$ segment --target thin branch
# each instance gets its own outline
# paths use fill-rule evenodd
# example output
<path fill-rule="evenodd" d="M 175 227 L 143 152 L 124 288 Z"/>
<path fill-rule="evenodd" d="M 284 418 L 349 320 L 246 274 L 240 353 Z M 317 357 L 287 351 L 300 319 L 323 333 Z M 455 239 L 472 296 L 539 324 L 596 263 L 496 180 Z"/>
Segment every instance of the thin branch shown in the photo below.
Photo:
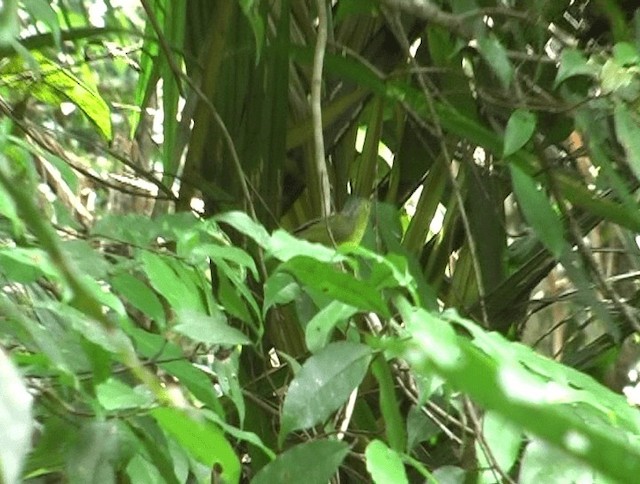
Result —
<path fill-rule="evenodd" d="M 325 151 L 322 124 L 322 107 L 321 103 L 323 66 L 328 34 L 326 4 L 325 0 L 317 0 L 318 20 L 318 27 L 317 38 L 315 47 L 311 85 L 311 103 L 314 139 L 314 166 L 318 180 L 318 187 L 320 191 L 321 211 L 321 217 L 326 218 L 331 213 L 330 198 L 330 187 L 325 155 Z"/>
<path fill-rule="evenodd" d="M 483 453 L 491 467 L 491 470 L 497 482 L 501 482 L 511 484 L 515 484 L 515 482 L 501 467 L 498 463 L 485 438 L 482 429 L 482 425 L 474 407 L 468 397 L 464 397 L 464 405 L 476 432 L 476 438 L 477 438 Z"/>
<path fill-rule="evenodd" d="M 432 2 L 428 0 L 381 0 L 385 5 L 396 12 L 401 11 L 421 19 L 426 20 L 439 25 L 465 39 L 471 39 L 473 35 L 472 31 L 464 25 L 464 17 L 446 12 L 442 10 Z"/>
<path fill-rule="evenodd" d="M 444 134 L 434 104 L 434 100 L 423 76 L 418 74 L 417 79 L 424 96 L 429 114 L 433 121 L 435 133 L 440 142 L 442 153 L 454 194 L 459 207 L 460 217 L 466 234 L 476 281 L 483 323 L 486 327 L 490 327 L 486 305 L 486 294 L 482 277 L 482 272 L 474 237 L 472 233 L 468 215 L 465 208 L 461 190 L 451 163 L 452 158 L 447 147 Z M 401 45 L 405 54 L 414 68 L 420 67 L 410 51 L 409 41 L 399 18 L 397 11 L 387 13 L 386 17 L 392 31 Z M 431 5 L 430 2 L 407 1 L 402 3 Z"/>
<path fill-rule="evenodd" d="M 559 189 L 548 165 L 546 157 L 540 156 L 545 169 L 548 173 L 548 185 L 551 193 L 558 203 L 558 207 L 561 213 L 567 222 L 569 232 L 578 251 L 584 263 L 595 278 L 595 282 L 602 294 L 611 300 L 613 304 L 620 312 L 624 320 L 636 331 L 640 332 L 640 322 L 631 311 L 628 306 L 600 270 L 594 256 L 584 242 L 582 232 L 579 224 L 567 206 L 564 196 Z"/>

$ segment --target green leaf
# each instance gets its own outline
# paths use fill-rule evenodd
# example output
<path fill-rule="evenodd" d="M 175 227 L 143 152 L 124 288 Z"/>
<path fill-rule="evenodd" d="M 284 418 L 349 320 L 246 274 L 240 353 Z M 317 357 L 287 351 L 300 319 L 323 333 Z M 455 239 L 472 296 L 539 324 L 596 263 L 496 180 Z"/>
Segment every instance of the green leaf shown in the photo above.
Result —
<path fill-rule="evenodd" d="M 380 409 L 385 421 L 385 433 L 389 444 L 393 450 L 400 452 L 404 451 L 407 440 L 405 429 L 404 419 L 400 411 L 400 403 L 397 398 L 395 391 L 395 382 L 388 364 L 383 355 L 379 355 L 372 363 L 372 372 L 378 383 L 380 396 L 379 401 Z"/>
<path fill-rule="evenodd" d="M 135 455 L 128 463 L 126 469 L 127 474 L 131 480 L 131 482 L 143 482 L 149 484 L 162 484 L 166 482 L 163 478 L 158 469 L 150 462 L 139 455 Z"/>
<path fill-rule="evenodd" d="M 151 252 L 143 251 L 140 256 L 143 268 L 153 288 L 167 300 L 174 310 L 187 309 L 205 311 L 202 299 L 198 293 L 188 286 L 188 281 L 179 277 L 168 259 Z"/>
<path fill-rule="evenodd" d="M 129 351 L 134 352 L 133 347 L 126 334 L 116 327 L 108 329 L 96 321 L 91 319 L 85 314 L 66 304 L 50 301 L 44 301 L 37 306 L 50 310 L 59 315 L 64 322 L 77 333 L 99 347 L 114 355 L 119 354 L 126 348 Z"/>
<path fill-rule="evenodd" d="M 316 243 L 309 242 L 295 237 L 283 230 L 276 230 L 271 237 L 268 254 L 273 257 L 281 261 L 286 262 L 298 256 L 303 256 L 326 262 L 338 263 L 346 259 L 330 247 Z"/>
<path fill-rule="evenodd" d="M 39 21 L 48 26 L 51 30 L 56 47 L 60 49 L 61 35 L 60 27 L 57 16 L 50 3 L 45 0 L 30 0 L 30 1 L 22 3 L 22 7 L 26 9 L 35 21 Z"/>
<path fill-rule="evenodd" d="M 214 216 L 213 220 L 231 225 L 236 230 L 254 240 L 257 244 L 263 248 L 268 248 L 270 239 L 269 235 L 265 228 L 260 224 L 251 219 L 245 212 L 233 211 Z"/>
<path fill-rule="evenodd" d="M 509 164 L 514 191 L 520 208 L 526 220 L 531 226 L 540 240 L 555 257 L 560 257 L 567 247 L 564 237 L 563 225 L 559 217 L 552 207 L 548 199 L 530 176 L 515 163 Z"/>
<path fill-rule="evenodd" d="M 333 266 L 305 256 L 298 256 L 281 265 L 278 270 L 292 274 L 300 282 L 314 289 L 318 290 L 326 296 L 365 311 L 373 311 L 386 317 L 389 315 L 389 310 L 378 288 L 365 281 L 359 280 L 353 276 Z"/>
<path fill-rule="evenodd" d="M 246 310 L 245 301 L 249 305 L 257 319 L 260 319 L 261 314 L 260 309 L 245 279 L 245 275 L 240 273 L 236 268 L 232 268 L 223 260 L 219 260 L 215 262 L 219 270 L 220 276 L 220 299 L 224 298 L 225 303 L 230 304 L 228 308 L 228 312 L 239 317 L 244 321 L 252 325 L 258 334 L 262 334 L 261 329 L 254 326 L 254 322 Z"/>
<path fill-rule="evenodd" d="M 381 440 L 373 440 L 367 447 L 365 451 L 366 465 L 367 469 L 371 475 L 374 483 L 379 484 L 384 484 L 388 483 L 401 484 L 409 482 L 401 459 L 398 453 L 388 447 Z"/>
<path fill-rule="evenodd" d="M 622 66 L 631 66 L 640 63 L 640 56 L 637 49 L 633 44 L 626 42 L 618 42 L 613 47 L 613 54 L 616 61 Z"/>
<path fill-rule="evenodd" d="M 351 393 L 361 382 L 367 370 L 371 357 L 371 349 L 364 345 L 347 342 L 338 342 L 330 344 L 308 359 L 303 365 L 300 371 L 290 384 L 284 401 L 281 425 L 281 437 L 285 436 L 291 431 L 311 427 L 322 422 L 345 402 Z"/>
<path fill-rule="evenodd" d="M 515 463 L 520 451 L 522 445 L 523 435 L 521 430 L 514 426 L 498 413 L 490 411 L 484 414 L 483 423 L 482 433 L 485 444 L 486 443 L 493 458 L 493 462 L 486 457 L 484 447 L 476 440 L 475 445 L 478 462 L 480 469 L 486 469 L 482 473 L 480 478 L 482 482 L 494 482 L 495 474 L 491 469 L 491 465 L 497 465 L 505 472 L 509 472 Z"/>
<path fill-rule="evenodd" d="M 162 476 L 162 482 L 168 484 L 175 484 L 184 483 L 188 472 L 188 468 L 181 473 L 181 464 L 188 459 L 185 452 L 183 455 L 171 455 L 170 448 L 173 441 L 167 439 L 160 428 L 153 419 L 147 418 L 142 419 L 127 419 L 127 423 L 130 430 L 136 438 L 134 450 L 135 448 L 136 455 L 140 454 L 146 460 L 145 470 L 150 462 Z M 142 469 L 135 469 L 134 472 L 146 472 Z M 182 480 L 175 476 L 185 476 Z M 129 468 L 126 472 L 130 473 Z M 153 471 L 147 471 L 153 474 Z M 185 467 L 189 466 L 185 463 Z"/>
<path fill-rule="evenodd" d="M 536 125 L 536 116 L 531 112 L 524 109 L 516 109 L 512 114 L 507 124 L 504 139 L 503 157 L 506 157 L 516 152 L 524 146 L 531 138 L 534 132 Z"/>
<path fill-rule="evenodd" d="M 2 46 L 13 43 L 15 41 L 14 37 L 18 35 L 20 26 L 20 21 L 18 13 L 18 0 L 7 0 L 3 5 L 0 11 L 0 44 Z"/>
<path fill-rule="evenodd" d="M 161 427 L 170 435 L 195 459 L 210 468 L 217 464 L 222 468 L 222 478 L 228 482 L 239 482 L 241 468 L 240 462 L 233 448 L 224 436 L 221 430 L 211 422 L 194 412 L 189 414 L 176 408 L 156 408 L 150 412 Z"/>
<path fill-rule="evenodd" d="M 522 484 L 536 484 L 542 482 L 552 484 L 558 484 L 570 482 L 607 483 L 612 483 L 616 481 L 604 479 L 604 476 L 598 474 L 589 466 L 576 460 L 559 449 L 553 447 L 541 440 L 536 439 L 529 442 L 522 457 L 518 482 Z"/>
<path fill-rule="evenodd" d="M 142 387 L 133 388 L 117 379 L 111 378 L 96 386 L 96 396 L 100 404 L 108 411 L 119 410 L 134 408 L 149 407 L 154 401 L 153 395 Z"/>
<path fill-rule="evenodd" d="M 321 309 L 308 323 L 305 329 L 305 339 L 307 347 L 312 353 L 316 353 L 328 343 L 333 330 L 336 325 L 347 320 L 358 311 L 356 308 L 337 301 L 331 301 L 328 305 Z"/>
<path fill-rule="evenodd" d="M 19 238 L 23 237 L 25 229 L 23 221 L 19 217 L 15 203 L 12 198 L 4 189 L 0 188 L 0 214 L 10 220 L 14 234 L 14 237 Z M 0 141 L 0 150 L 4 151 L 4 142 Z"/>
<path fill-rule="evenodd" d="M 74 444 L 70 450 L 70 454 L 74 457 L 69 459 L 66 466 L 66 477 L 69 482 L 102 483 L 115 483 L 115 468 L 113 464 L 117 459 L 121 435 L 121 429 L 115 420 L 104 422 L 90 420 L 84 423 Z"/>
<path fill-rule="evenodd" d="M 241 267 L 249 269 L 253 275 L 255 279 L 259 279 L 257 268 L 254 261 L 248 253 L 238 247 L 218 245 L 216 244 L 201 244 L 192 250 L 192 255 L 204 255 L 208 257 L 216 263 L 221 260 L 232 262 Z"/>
<path fill-rule="evenodd" d="M 240 427 L 244 427 L 245 409 L 245 403 L 239 379 L 239 374 L 240 370 L 239 365 L 239 353 L 236 350 L 227 357 L 223 359 L 216 358 L 213 363 L 211 368 L 216 377 L 221 390 L 223 394 L 231 399 L 237 410 L 240 423 Z"/>
<path fill-rule="evenodd" d="M 143 282 L 139 279 L 127 273 L 123 273 L 115 276 L 110 281 L 113 287 L 133 306 L 142 312 L 162 328 L 165 328 L 166 320 L 163 306 L 156 294 Z"/>
<path fill-rule="evenodd" d="M 420 354 L 415 354 L 416 358 L 425 358 L 417 360 L 411 359 L 416 364 L 427 364 L 431 361 L 441 367 L 456 367 L 461 356 L 455 332 L 452 326 L 437 316 L 421 308 L 413 307 L 404 298 L 400 297 L 395 301 L 405 323 L 407 332 L 411 336 L 412 340 L 420 349 Z"/>
<path fill-rule="evenodd" d="M 494 35 L 490 35 L 478 39 L 478 47 L 479 51 L 487 63 L 495 73 L 502 84 L 502 88 L 509 88 L 513 74 L 513 67 L 507 55 L 507 51 L 498 39 Z"/>
<path fill-rule="evenodd" d="M 559 68 L 554 83 L 554 88 L 556 87 L 568 78 L 580 75 L 595 76 L 598 72 L 597 66 L 589 63 L 580 50 L 576 49 L 567 48 L 562 51 Z"/>
<path fill-rule="evenodd" d="M 48 254 L 43 250 L 36 248 L 32 248 L 12 247 L 11 249 L 0 249 L 0 271 L 11 280 L 15 282 L 29 283 L 34 281 L 40 277 L 45 276 L 53 280 L 59 280 L 60 276 L 58 271 L 52 263 Z"/>
<path fill-rule="evenodd" d="M 62 102 L 68 101 L 76 105 L 98 129 L 101 135 L 109 142 L 112 138 L 112 131 L 109 107 L 96 90 L 84 83 L 70 71 L 57 64 L 38 52 L 33 52 L 33 57 L 39 62 L 39 72 L 31 72 L 31 75 L 26 75 L 30 68 L 21 57 L 14 57 L 8 64 L 3 67 L 0 77 L 5 78 L 8 85 L 21 92 L 27 93 L 44 102 L 57 107 Z"/>
<path fill-rule="evenodd" d="M 414 405 L 409 410 L 406 420 L 407 444 L 407 450 L 410 452 L 419 444 L 428 440 L 438 434 L 440 430 L 434 422 L 424 414 L 421 407 Z"/>
<path fill-rule="evenodd" d="M 190 310 L 179 310 L 177 313 L 178 324 L 173 327 L 173 330 L 190 338 L 195 341 L 201 342 L 208 345 L 244 345 L 251 344 L 251 340 L 240 331 L 228 325 L 226 316 L 219 310 L 215 311 L 211 316 Z"/>
<path fill-rule="evenodd" d="M 203 414 L 221 428 L 222 430 L 236 439 L 245 441 L 255 446 L 264 452 L 265 455 L 271 460 L 275 459 L 276 455 L 272 450 L 263 443 L 259 436 L 252 432 L 239 429 L 229 424 L 219 416 L 220 415 L 213 412 L 204 410 Z"/>
<path fill-rule="evenodd" d="M 277 272 L 268 278 L 264 286 L 263 318 L 271 307 L 278 305 L 285 304 L 295 300 L 299 297 L 301 290 L 299 284 L 295 281 L 291 275 L 281 272 Z"/>
<path fill-rule="evenodd" d="M 101 254 L 95 250 L 87 241 L 81 240 L 66 240 L 62 242 L 62 248 L 68 256 L 77 266 L 80 271 L 84 274 L 90 276 L 95 279 L 105 279 L 110 266 Z"/>
<path fill-rule="evenodd" d="M 269 484 L 301 481 L 307 484 L 326 484 L 335 473 L 349 451 L 349 445 L 343 442 L 334 440 L 316 440 L 298 445 L 281 454 L 272 462 L 263 468 L 252 480 L 252 484 Z"/>
<path fill-rule="evenodd" d="M 108 214 L 98 220 L 91 230 L 92 235 L 111 238 L 123 243 L 130 243 L 136 245 L 146 246 L 154 241 L 158 235 L 160 228 L 156 222 L 147 217 L 141 215 L 133 214 L 120 215 L 116 214 Z"/>
<path fill-rule="evenodd" d="M 202 403 L 219 414 L 224 414 L 215 392 L 209 376 L 186 360 L 182 351 L 173 343 L 167 341 L 164 337 L 147 332 L 139 328 L 132 328 L 128 331 L 134 341 L 139 352 L 143 357 L 156 360 L 160 368 L 176 378 Z"/>
<path fill-rule="evenodd" d="M 243 12 L 250 24 L 253 32 L 256 44 L 256 50 L 258 58 L 259 59 L 263 47 L 265 34 L 264 33 L 265 29 L 264 24 L 264 20 L 261 15 L 259 9 L 259 2 L 255 0 L 241 0 L 239 2 Z"/>
<path fill-rule="evenodd" d="M 31 412 L 33 398 L 28 391 L 20 375 L 3 350 L 0 347 L 0 443 L 0 482 L 11 484 L 21 482 L 20 476 L 24 460 L 31 447 L 31 442 L 33 427 L 33 420 Z"/>
<path fill-rule="evenodd" d="M 455 466 L 447 465 L 448 466 L 443 466 L 437 469 L 433 472 L 433 477 L 434 481 L 438 483 L 451 484 L 464 484 L 466 481 L 466 473 L 464 469 Z"/>
<path fill-rule="evenodd" d="M 627 156 L 627 162 L 636 176 L 640 181 L 640 127 L 625 104 L 619 103 L 616 107 L 614 113 L 615 127 L 617 139 L 624 148 Z"/>
<path fill-rule="evenodd" d="M 428 356 L 433 351 L 412 339 L 397 342 L 404 348 L 402 355 L 419 375 L 429 376 L 435 371 L 445 378 L 451 387 L 466 393 L 484 408 L 497 411 L 504 417 L 527 432 L 540 437 L 622 482 L 634 481 L 640 469 L 639 450 L 634 437 L 638 432 L 638 423 L 621 421 L 614 410 L 604 413 L 600 409 L 575 402 L 570 387 L 561 379 L 548 380 L 517 361 L 516 345 L 496 333 L 487 333 L 472 322 L 467 320 L 465 329 L 476 327 L 475 333 L 484 335 L 502 348 L 495 348 L 489 353 L 478 347 L 461 334 L 454 333 L 460 358 L 443 361 Z M 622 404 L 624 398 L 602 387 L 597 392 L 598 397 L 604 400 L 616 399 Z M 551 361 L 562 375 L 567 372 L 566 368 Z M 398 304 L 403 319 L 408 309 Z M 447 318 L 457 320 L 452 312 L 447 312 Z M 613 461 L 617 462 L 617 466 L 610 466 Z M 441 319 L 440 324 L 445 323 L 447 319 Z"/>

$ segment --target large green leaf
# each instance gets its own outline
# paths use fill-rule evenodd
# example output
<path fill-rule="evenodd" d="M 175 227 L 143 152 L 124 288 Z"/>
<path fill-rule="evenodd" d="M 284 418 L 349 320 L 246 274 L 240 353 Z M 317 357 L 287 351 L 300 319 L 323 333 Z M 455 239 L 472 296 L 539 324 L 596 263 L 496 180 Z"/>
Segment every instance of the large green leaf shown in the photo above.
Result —
<path fill-rule="evenodd" d="M 56 107 L 63 102 L 70 102 L 76 105 L 98 129 L 101 135 L 109 142 L 112 138 L 112 131 L 109 106 L 95 89 L 91 87 L 77 77 L 70 71 L 47 58 L 43 55 L 37 52 L 33 54 L 39 65 L 39 72 L 29 72 L 30 67 L 26 65 L 21 57 L 15 57 L 0 70 L 0 78 L 9 86 L 26 94 L 32 95 L 39 100 Z"/>
<path fill-rule="evenodd" d="M 163 429 L 179 443 L 194 459 L 212 469 L 215 465 L 219 466 L 221 478 L 233 483 L 239 482 L 241 468 L 240 462 L 231 445 L 224 436 L 221 430 L 211 422 L 196 413 L 188 414 L 184 411 L 174 408 L 158 408 L 151 411 L 152 415 Z"/>
<path fill-rule="evenodd" d="M 187 309 L 205 311 L 204 303 L 198 289 L 193 287 L 190 280 L 185 278 L 180 278 L 175 269 L 168 258 L 158 255 L 154 253 L 145 251 L 141 253 L 140 258 L 145 272 L 152 287 L 168 301 L 174 309 Z"/>
<path fill-rule="evenodd" d="M 368 346 L 347 342 L 336 342 L 328 345 L 310 358 L 303 364 L 302 368 L 290 384 L 285 399 L 282 412 L 281 431 L 282 438 L 292 431 L 311 427 L 322 422 L 327 418 L 345 402 L 351 393 L 361 382 L 367 370 L 371 357 L 372 350 Z"/>
<path fill-rule="evenodd" d="M 351 306 L 345 304 L 338 301 L 331 301 L 328 305 L 321 309 L 307 324 L 305 330 L 305 338 L 307 346 L 311 352 L 317 352 L 327 344 L 333 330 L 337 324 L 347 320 L 358 311 Z"/>
<path fill-rule="evenodd" d="M 240 331 L 234 328 L 227 323 L 227 317 L 218 309 L 211 315 L 206 315 L 195 311 L 187 310 L 178 311 L 177 316 L 178 324 L 173 327 L 173 330 L 190 338 L 196 341 L 211 345 L 242 345 L 251 344 L 251 340 Z"/>
<path fill-rule="evenodd" d="M 166 320 L 162 304 L 154 292 L 146 284 L 136 277 L 127 273 L 122 273 L 113 277 L 110 281 L 114 288 L 132 305 L 137 309 L 141 311 L 161 328 L 164 328 Z"/>
<path fill-rule="evenodd" d="M 505 473 L 509 472 L 515 463 L 521 449 L 523 438 L 523 434 L 519 429 L 508 422 L 504 417 L 494 412 L 488 412 L 483 416 L 482 435 L 483 441 L 487 448 L 480 444 L 480 440 L 476 440 L 475 447 L 480 467 L 488 469 L 481 472 L 481 478 L 482 482 L 495 482 L 495 471 L 490 468 L 495 464 Z"/>
<path fill-rule="evenodd" d="M 252 480 L 252 484 L 266 484 L 302 481 L 308 484 L 324 484 L 330 480 L 349 451 L 349 446 L 344 442 L 332 440 L 316 440 L 297 445 L 278 456 L 276 460 L 264 467 Z"/>
<path fill-rule="evenodd" d="M 373 479 L 373 482 L 377 484 L 394 483 L 401 484 L 409 482 L 401 459 L 398 453 L 388 447 L 382 442 L 378 440 L 373 440 L 367 447 L 365 453 L 367 468 Z"/>
<path fill-rule="evenodd" d="M 383 315 L 388 315 L 388 308 L 378 288 L 364 281 L 358 280 L 353 276 L 334 267 L 305 256 L 298 256 L 281 265 L 278 270 L 292 274 L 300 282 L 319 291 L 327 296 L 359 309 L 367 311 L 373 311 Z"/>
<path fill-rule="evenodd" d="M 168 341 L 162 336 L 150 333 L 139 328 L 129 328 L 128 333 L 132 338 L 139 352 L 144 358 L 154 359 L 160 368 L 177 378 L 199 401 L 209 408 L 220 414 L 225 414 L 215 392 L 209 376 L 186 360 L 182 351 L 174 344 Z"/>
<path fill-rule="evenodd" d="M 3 483 L 12 484 L 20 482 L 20 475 L 24 460 L 31 446 L 31 436 L 33 428 L 32 407 L 33 398 L 28 391 L 18 372 L 3 350 L 0 348 L 0 440 L 3 444 L 0 448 L 0 475 Z"/>
<path fill-rule="evenodd" d="M 623 409 L 626 405 L 624 399 L 603 387 L 592 388 L 594 398 L 607 404 L 583 404 L 584 395 L 569 385 L 571 370 L 530 351 L 526 366 L 518 361 L 517 350 L 520 346 L 509 342 L 498 334 L 485 332 L 475 324 L 451 314 L 455 321 L 464 322 L 465 329 L 477 328 L 472 332 L 481 341 L 491 341 L 491 351 L 485 350 L 486 345 L 477 346 L 449 328 L 445 344 L 441 337 L 434 342 L 430 335 L 438 324 L 442 327 L 451 326 L 447 319 L 432 316 L 432 323 L 426 323 L 417 311 L 402 300 L 398 300 L 398 307 L 407 324 L 407 341 L 398 344 L 404 356 L 418 374 L 428 376 L 435 372 L 441 375 L 454 387 L 469 394 L 475 401 L 488 409 L 496 411 L 504 418 L 525 430 L 544 439 L 609 476 L 624 482 L 632 481 L 640 470 L 640 447 L 637 442 L 638 415 L 633 416 Z M 531 370 L 533 360 L 543 361 L 555 370 L 551 379 Z M 615 467 L 609 464 L 614 461 L 619 462 Z M 622 418 L 616 415 L 620 408 Z"/>

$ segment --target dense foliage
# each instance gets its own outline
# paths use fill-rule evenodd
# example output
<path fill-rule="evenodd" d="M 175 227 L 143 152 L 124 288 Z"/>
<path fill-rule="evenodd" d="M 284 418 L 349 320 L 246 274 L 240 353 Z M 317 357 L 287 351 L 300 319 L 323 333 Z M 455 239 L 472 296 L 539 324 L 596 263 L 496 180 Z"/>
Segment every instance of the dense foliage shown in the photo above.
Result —
<path fill-rule="evenodd" d="M 640 474 L 640 423 L 635 332 L 639 331 L 640 12 L 628 1 L 354 0 L 143 0 L 136 2 L 77 0 L 2 2 L 0 29 L 0 482 L 307 482 L 634 482 Z M 320 217 L 319 226 L 347 231 L 318 244 L 293 229 Z"/>

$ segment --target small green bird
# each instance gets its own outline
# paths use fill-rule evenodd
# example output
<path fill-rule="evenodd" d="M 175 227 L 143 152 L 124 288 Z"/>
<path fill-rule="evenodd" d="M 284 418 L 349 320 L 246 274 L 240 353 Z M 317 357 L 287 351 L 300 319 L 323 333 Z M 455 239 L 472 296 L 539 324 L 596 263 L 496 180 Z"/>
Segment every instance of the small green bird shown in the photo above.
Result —
<path fill-rule="evenodd" d="M 362 239 L 367 226 L 371 208 L 371 201 L 367 199 L 359 197 L 352 197 L 347 202 L 341 212 L 331 215 L 325 219 L 318 219 L 307 223 L 293 232 L 295 236 L 302 239 L 332 247 L 346 244 L 351 245 L 358 245 Z"/>

